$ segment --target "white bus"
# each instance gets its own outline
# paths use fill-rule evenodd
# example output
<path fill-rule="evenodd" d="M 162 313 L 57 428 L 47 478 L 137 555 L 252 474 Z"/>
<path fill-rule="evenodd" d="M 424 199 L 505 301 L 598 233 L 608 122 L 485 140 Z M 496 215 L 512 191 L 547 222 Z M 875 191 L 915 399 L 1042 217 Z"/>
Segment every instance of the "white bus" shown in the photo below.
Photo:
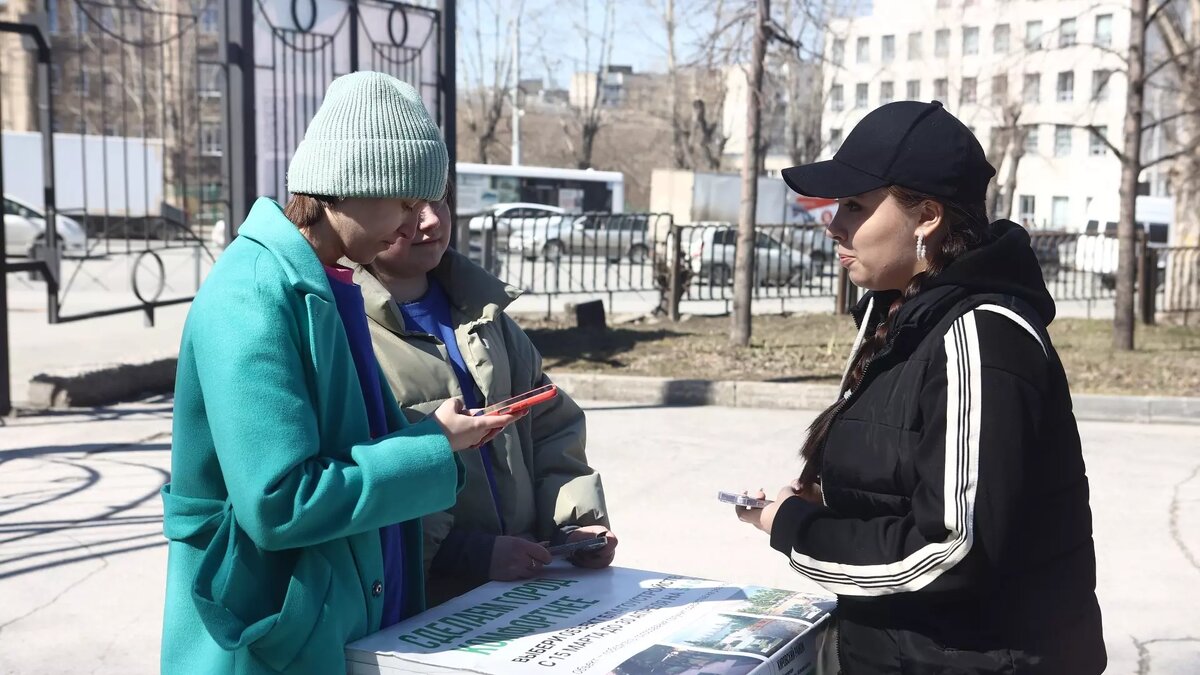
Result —
<path fill-rule="evenodd" d="M 624 205 L 624 178 L 621 172 L 554 168 L 529 166 L 493 165 L 458 162 L 456 166 L 457 176 L 457 213 L 463 215 L 477 214 L 497 204 L 521 202 L 557 206 L 571 213 L 594 212 L 622 213 Z"/>

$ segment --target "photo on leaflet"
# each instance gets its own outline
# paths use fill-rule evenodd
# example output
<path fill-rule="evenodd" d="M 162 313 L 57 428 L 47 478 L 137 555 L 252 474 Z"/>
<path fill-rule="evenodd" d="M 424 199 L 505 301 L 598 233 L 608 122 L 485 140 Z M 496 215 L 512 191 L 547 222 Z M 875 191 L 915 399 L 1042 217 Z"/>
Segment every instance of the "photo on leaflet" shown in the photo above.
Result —
<path fill-rule="evenodd" d="M 809 625 L 796 621 L 781 619 L 722 614 L 715 614 L 704 617 L 669 636 L 664 642 L 698 648 L 728 652 L 739 652 L 764 657 L 770 657 L 808 629 Z"/>
<path fill-rule="evenodd" d="M 830 597 L 763 587 L 747 586 L 742 589 L 745 602 L 725 610 L 729 612 L 771 616 L 800 620 L 813 625 L 823 614 L 831 613 L 836 608 L 836 600 Z"/>
<path fill-rule="evenodd" d="M 661 645 L 653 645 L 626 660 L 611 671 L 608 675 L 747 675 L 763 663 L 762 659 L 746 655 L 710 653 L 687 649 L 679 646 Z"/>

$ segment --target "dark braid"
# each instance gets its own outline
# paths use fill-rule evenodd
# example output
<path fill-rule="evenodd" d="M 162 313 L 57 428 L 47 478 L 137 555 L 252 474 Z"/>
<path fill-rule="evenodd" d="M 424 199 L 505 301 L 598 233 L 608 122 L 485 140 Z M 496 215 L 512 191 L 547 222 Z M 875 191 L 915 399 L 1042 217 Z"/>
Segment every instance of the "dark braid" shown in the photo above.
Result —
<path fill-rule="evenodd" d="M 905 210 L 913 210 L 929 199 L 943 205 L 945 219 L 949 232 L 938 249 L 930 249 L 927 254 L 927 269 L 912 278 L 900 296 L 889 305 L 885 318 L 881 321 L 869 340 L 865 340 L 855 355 L 847 377 L 844 391 L 855 391 L 862 382 L 868 363 L 887 345 L 894 320 L 903 305 L 922 291 L 925 282 L 939 274 L 954 260 L 965 252 L 983 245 L 992 238 L 984 204 L 960 205 L 896 186 L 887 189 Z M 819 415 L 810 426 L 801 454 L 805 462 L 799 481 L 803 486 L 819 482 L 825 442 L 835 417 L 840 408 L 842 391 L 839 399 Z M 873 317 L 867 316 L 862 321 L 870 321 Z"/>

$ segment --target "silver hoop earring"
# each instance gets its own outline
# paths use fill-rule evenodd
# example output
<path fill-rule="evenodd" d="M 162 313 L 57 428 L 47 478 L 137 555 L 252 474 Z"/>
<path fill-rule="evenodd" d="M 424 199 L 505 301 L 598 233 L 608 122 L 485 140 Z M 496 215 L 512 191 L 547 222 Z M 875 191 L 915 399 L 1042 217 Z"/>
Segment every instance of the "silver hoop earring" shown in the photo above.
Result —
<path fill-rule="evenodd" d="M 926 247 L 924 241 L 924 235 L 918 232 L 916 246 L 916 254 L 919 260 L 926 260 Z"/>

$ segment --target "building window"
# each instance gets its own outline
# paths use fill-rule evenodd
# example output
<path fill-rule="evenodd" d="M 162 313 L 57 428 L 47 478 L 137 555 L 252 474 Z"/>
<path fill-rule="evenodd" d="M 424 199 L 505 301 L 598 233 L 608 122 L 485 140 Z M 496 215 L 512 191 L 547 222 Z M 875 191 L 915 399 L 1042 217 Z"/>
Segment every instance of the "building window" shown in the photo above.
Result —
<path fill-rule="evenodd" d="M 51 34 L 57 34 L 60 30 L 60 21 L 59 0 L 49 0 L 46 4 L 48 29 Z"/>
<path fill-rule="evenodd" d="M 908 34 L 907 51 L 907 56 L 909 60 L 919 60 L 923 57 L 922 40 L 923 34 L 919 32 L 914 32 Z"/>
<path fill-rule="evenodd" d="M 1008 79 L 1006 74 L 1002 74 L 993 76 L 991 86 L 991 94 L 994 105 L 1003 103 L 1007 100 L 1008 92 Z"/>
<path fill-rule="evenodd" d="M 199 75 L 200 79 L 197 93 L 203 97 L 218 97 L 222 95 L 222 73 L 220 65 L 204 63 L 199 65 Z"/>
<path fill-rule="evenodd" d="M 840 112 L 844 110 L 844 89 L 842 84 L 832 85 L 830 92 L 830 106 L 832 111 L 836 112 Z"/>
<path fill-rule="evenodd" d="M 1024 76 L 1023 97 L 1025 103 L 1035 104 L 1040 102 L 1040 74 L 1027 74 Z"/>
<path fill-rule="evenodd" d="M 880 105 L 884 105 L 893 102 L 895 98 L 894 91 L 894 83 L 890 81 L 885 81 L 880 84 Z"/>
<path fill-rule="evenodd" d="M 869 91 L 867 83 L 861 83 L 856 85 L 856 97 L 855 108 L 867 108 L 869 105 Z"/>
<path fill-rule="evenodd" d="M 223 135 L 220 123 L 201 123 L 200 133 L 201 139 L 201 154 L 204 156 L 211 156 L 218 157 L 223 155 Z"/>
<path fill-rule="evenodd" d="M 1077 22 L 1075 18 L 1068 18 L 1060 20 L 1059 29 L 1058 44 L 1059 48 L 1067 48 L 1076 45 L 1077 41 Z"/>
<path fill-rule="evenodd" d="M 1113 72 L 1110 70 L 1095 70 L 1092 74 L 1092 93 L 1091 100 L 1097 102 L 1103 102 L 1109 100 L 1109 85 Z"/>
<path fill-rule="evenodd" d="M 845 39 L 841 38 L 835 38 L 831 50 L 831 59 L 834 64 L 840 66 L 844 64 L 845 50 Z"/>
<path fill-rule="evenodd" d="M 210 2 L 205 4 L 205 8 L 201 11 L 200 18 L 200 25 L 202 32 L 209 34 L 214 34 L 218 33 L 219 25 L 219 9 Z"/>
<path fill-rule="evenodd" d="M 974 55 L 979 53 L 979 27 L 964 27 L 963 32 L 963 55 Z"/>
<path fill-rule="evenodd" d="M 1043 45 L 1042 21 L 1029 21 L 1026 23 L 1025 42 L 1025 48 L 1030 51 L 1034 51 L 1041 50 Z"/>
<path fill-rule="evenodd" d="M 840 149 L 842 142 L 842 129 L 838 128 L 831 128 L 830 133 L 830 149 L 832 153 L 836 153 Z"/>
<path fill-rule="evenodd" d="M 1063 125 L 1055 125 L 1055 149 L 1054 153 L 1055 157 L 1067 157 L 1071 155 L 1072 149 L 1072 127 Z"/>
<path fill-rule="evenodd" d="M 1073 101 L 1074 87 L 1074 71 L 1066 71 L 1058 73 L 1057 80 L 1057 101 L 1062 102 L 1069 102 Z"/>
<path fill-rule="evenodd" d="M 920 80 L 909 80 L 906 84 L 906 96 L 907 100 L 914 100 L 912 101 L 920 100 Z"/>
<path fill-rule="evenodd" d="M 89 72 L 84 68 L 80 73 L 80 78 L 81 94 L 84 96 L 90 96 L 90 77 Z"/>
<path fill-rule="evenodd" d="M 869 37 L 861 37 L 857 39 L 856 50 L 856 59 L 858 63 L 869 63 Z"/>
<path fill-rule="evenodd" d="M 964 77 L 961 82 L 960 97 L 960 105 L 967 104 L 972 104 L 976 102 L 977 98 L 977 78 L 973 77 Z"/>
<path fill-rule="evenodd" d="M 1110 46 L 1112 43 L 1112 36 L 1113 14 L 1104 14 L 1096 16 L 1095 27 L 1095 44 L 1102 46 Z"/>
<path fill-rule="evenodd" d="M 948 78 L 939 78 L 934 80 L 934 98 L 939 101 L 945 101 L 948 97 Z"/>
<path fill-rule="evenodd" d="M 1069 217 L 1069 198 L 1064 196 L 1054 196 L 1052 200 L 1051 227 L 1058 229 L 1064 228 L 1068 225 Z"/>
<path fill-rule="evenodd" d="M 997 24 L 993 30 L 994 53 L 1008 53 L 1010 49 L 1010 38 L 1011 30 L 1009 24 Z"/>
<path fill-rule="evenodd" d="M 947 57 L 949 54 L 950 29 L 940 29 L 935 32 L 935 57 Z"/>
<path fill-rule="evenodd" d="M 1107 135 L 1107 126 L 1097 126 L 1090 130 L 1089 137 L 1090 137 L 1089 146 L 1089 155 L 1094 156 L 1105 156 L 1108 151 L 1108 147 L 1104 140 Z"/>
<path fill-rule="evenodd" d="M 895 60 L 895 35 L 886 35 L 882 37 L 881 46 L 881 54 L 882 62 L 886 64 L 891 63 Z"/>
<path fill-rule="evenodd" d="M 1036 213 L 1036 200 L 1035 196 L 1029 195 L 1019 195 L 1019 215 L 1022 225 L 1027 225 L 1031 226 L 1035 223 Z"/>
<path fill-rule="evenodd" d="M 76 32 L 80 34 L 84 33 L 88 31 L 88 16 L 83 7 L 79 5 L 74 5 L 72 14 L 73 18 L 73 26 Z"/>
<path fill-rule="evenodd" d="M 1024 151 L 1029 154 L 1037 154 L 1039 151 L 1039 125 L 1032 124 L 1024 126 L 1025 134 Z"/>

